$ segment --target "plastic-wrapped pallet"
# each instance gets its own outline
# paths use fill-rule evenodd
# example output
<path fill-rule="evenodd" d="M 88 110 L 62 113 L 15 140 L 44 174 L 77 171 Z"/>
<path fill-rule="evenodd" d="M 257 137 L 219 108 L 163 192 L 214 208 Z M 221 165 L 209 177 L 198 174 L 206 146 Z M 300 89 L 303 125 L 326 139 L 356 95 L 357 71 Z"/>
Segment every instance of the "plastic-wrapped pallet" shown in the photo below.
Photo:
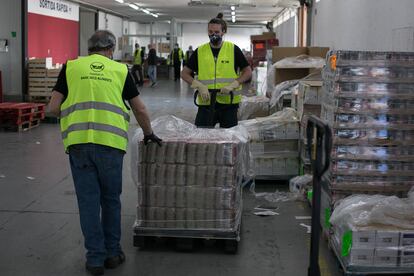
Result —
<path fill-rule="evenodd" d="M 260 117 L 265 117 L 269 115 L 269 100 L 267 97 L 263 96 L 254 96 L 250 97 L 242 96 L 242 100 L 240 104 L 239 103 L 238 116 L 238 120 L 243 120 L 254 119 Z"/>
<path fill-rule="evenodd" d="M 322 118 L 329 122 L 333 130 L 333 147 L 331 168 L 327 178 L 332 190 L 374 192 L 378 193 L 401 192 L 407 192 L 414 184 L 412 180 L 414 173 L 414 123 L 412 119 L 414 103 L 414 53 L 339 51 L 331 51 L 327 57 L 327 65 L 323 73 L 325 90 L 322 108 Z"/>
<path fill-rule="evenodd" d="M 172 231 L 191 231 L 192 235 L 209 236 L 213 237 L 217 232 L 227 232 L 236 233 L 240 224 L 242 205 L 241 186 L 243 177 L 247 172 L 249 164 L 249 157 L 247 133 L 241 126 L 230 129 L 202 129 L 173 116 L 164 116 L 152 121 L 153 130 L 163 139 L 162 147 L 152 143 L 145 146 L 142 141 L 142 131 L 137 131 L 133 141 L 135 155 L 132 156 L 133 179 L 137 184 L 138 192 L 137 218 L 134 229 L 155 229 L 164 231 L 166 235 Z"/>
<path fill-rule="evenodd" d="M 414 268 L 414 193 L 413 191 L 408 194 L 408 198 L 399 198 L 395 196 L 371 195 L 356 195 L 348 197 L 338 203 L 334 211 L 330 220 L 333 226 L 334 235 L 331 241 L 334 249 L 345 269 L 351 271 L 364 271 L 363 266 L 372 272 L 382 273 L 389 272 L 412 272 Z"/>
<path fill-rule="evenodd" d="M 282 178 L 290 178 L 297 175 L 299 171 L 298 154 L 299 122 L 296 111 L 290 108 L 285 109 L 270 116 L 251 120 L 241 121 L 238 123 L 248 130 L 250 138 L 250 149 L 253 162 L 253 167 L 256 178 L 271 178 L 275 179 Z"/>

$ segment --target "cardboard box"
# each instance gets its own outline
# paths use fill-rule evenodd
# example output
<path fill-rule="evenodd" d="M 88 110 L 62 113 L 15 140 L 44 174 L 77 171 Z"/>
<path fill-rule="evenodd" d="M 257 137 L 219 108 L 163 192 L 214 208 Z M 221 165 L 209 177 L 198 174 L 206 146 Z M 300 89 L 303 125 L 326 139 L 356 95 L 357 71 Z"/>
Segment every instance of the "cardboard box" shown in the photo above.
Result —
<path fill-rule="evenodd" d="M 272 63 L 277 62 L 287 57 L 295 57 L 300 55 L 304 55 L 315 56 L 325 58 L 327 53 L 330 49 L 327 47 L 272 47 Z M 284 81 L 297 79 L 301 79 L 312 73 L 316 71 L 314 68 L 290 68 L 282 69 L 284 68 L 279 68 L 275 70 L 275 84 L 278 84 Z"/>
<path fill-rule="evenodd" d="M 401 232 L 400 237 L 400 247 L 413 247 L 413 251 L 414 249 L 414 232 L 410 232 L 406 231 L 407 232 Z"/>
<path fill-rule="evenodd" d="M 374 258 L 374 266 L 382 267 L 386 266 L 390 266 L 394 267 L 397 266 L 398 262 L 398 258 L 399 252 L 397 248 L 392 249 L 382 248 L 377 248 L 375 249 Z"/>
<path fill-rule="evenodd" d="M 400 233 L 398 232 L 381 231 L 377 231 L 376 234 L 376 248 L 388 248 L 386 249 L 394 248 L 398 248 L 400 243 Z"/>
<path fill-rule="evenodd" d="M 400 266 L 407 266 L 414 267 L 414 247 L 409 247 L 407 248 L 403 248 L 400 252 Z"/>
<path fill-rule="evenodd" d="M 374 262 L 374 249 L 372 248 L 352 248 L 352 249 L 348 258 L 349 258 L 349 264 L 355 266 L 372 266 Z"/>
<path fill-rule="evenodd" d="M 352 247 L 355 248 L 375 248 L 376 231 L 356 231 L 352 233 Z"/>

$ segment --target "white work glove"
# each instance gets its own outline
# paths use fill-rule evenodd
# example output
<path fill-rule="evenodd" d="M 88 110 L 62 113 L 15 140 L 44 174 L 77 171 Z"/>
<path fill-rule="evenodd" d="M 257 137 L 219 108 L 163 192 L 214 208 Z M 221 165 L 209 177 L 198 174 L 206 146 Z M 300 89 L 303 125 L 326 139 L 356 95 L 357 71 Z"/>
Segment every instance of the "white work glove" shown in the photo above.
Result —
<path fill-rule="evenodd" d="M 232 91 L 233 91 L 239 87 L 240 85 L 240 83 L 236 80 L 235 79 L 232 83 L 222 88 L 220 92 L 224 94 L 228 94 Z"/>
<path fill-rule="evenodd" d="M 203 102 L 208 102 L 210 99 L 210 94 L 208 90 L 208 87 L 203 84 L 199 81 L 194 79 L 191 85 L 191 88 L 198 90 L 199 95 L 200 95 Z"/>

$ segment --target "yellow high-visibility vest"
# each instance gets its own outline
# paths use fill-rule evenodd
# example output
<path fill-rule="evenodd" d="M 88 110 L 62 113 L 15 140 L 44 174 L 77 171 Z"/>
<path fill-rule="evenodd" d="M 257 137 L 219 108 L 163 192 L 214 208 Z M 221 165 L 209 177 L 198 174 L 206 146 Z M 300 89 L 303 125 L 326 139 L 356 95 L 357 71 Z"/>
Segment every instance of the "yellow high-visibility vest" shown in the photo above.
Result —
<path fill-rule="evenodd" d="M 228 85 L 239 77 L 234 66 L 235 62 L 234 49 L 234 44 L 230 42 L 223 42 L 217 58 L 214 58 L 211 48 L 210 43 L 206 43 L 199 47 L 197 51 L 198 65 L 198 80 L 210 89 L 220 89 Z M 231 96 L 227 94 L 223 94 L 217 93 L 216 100 L 218 103 L 225 104 L 236 104 L 241 102 L 241 95 L 239 92 L 241 86 L 233 91 L 233 99 L 231 102 Z M 202 105 L 210 105 L 210 102 L 203 101 L 199 95 L 197 98 L 197 104 Z"/>
<path fill-rule="evenodd" d="M 63 143 L 66 151 L 70 145 L 89 143 L 104 145 L 126 151 L 128 140 L 129 112 L 122 98 L 122 93 L 128 70 L 126 66 L 101 55 L 95 54 L 86 57 L 82 57 L 72 61 L 67 61 L 66 72 L 66 76 L 68 88 L 68 93 L 67 97 L 61 106 L 61 119 L 60 123 L 61 127 Z"/>

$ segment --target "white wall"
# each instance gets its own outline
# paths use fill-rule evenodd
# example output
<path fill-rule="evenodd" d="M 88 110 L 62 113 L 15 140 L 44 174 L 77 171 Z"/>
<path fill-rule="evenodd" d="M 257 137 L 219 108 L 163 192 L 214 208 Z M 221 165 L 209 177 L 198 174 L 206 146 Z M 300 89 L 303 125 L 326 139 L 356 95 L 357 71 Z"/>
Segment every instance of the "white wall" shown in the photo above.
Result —
<path fill-rule="evenodd" d="M 334 49 L 396 51 L 414 51 L 414 0 L 347 0 L 345 1 L 321 0 L 314 5 L 313 12 L 312 45 L 317 46 L 328 46 Z"/>
<path fill-rule="evenodd" d="M 277 37 L 279 41 L 279 46 L 290 47 L 298 46 L 296 44 L 297 39 L 296 36 L 297 32 L 294 30 L 298 27 L 297 26 L 295 22 L 297 20 L 296 15 L 295 17 L 291 17 L 291 18 L 275 28 L 276 37 Z"/>
<path fill-rule="evenodd" d="M 0 70 L 2 71 L 3 95 L 8 95 L 17 96 L 22 95 L 22 56 L 21 54 L 22 50 L 21 45 L 22 41 L 21 38 L 22 34 L 21 23 L 21 1 L 11 0 L 1 0 L 0 19 L 0 39 L 8 39 L 9 48 L 9 52 L 0 52 Z M 12 31 L 16 32 L 16 36 L 14 39 L 11 35 Z"/>
<path fill-rule="evenodd" d="M 180 45 L 183 50 L 187 50 L 188 46 L 192 45 L 194 49 L 203 44 L 209 41 L 207 30 L 207 23 L 183 23 L 182 32 L 183 33 L 182 37 L 182 45 Z M 225 40 L 230 41 L 237 45 L 242 49 L 250 50 L 250 35 L 262 34 L 267 29 L 258 27 L 256 28 L 239 28 L 241 27 L 233 28 L 229 27 L 227 33 L 224 37 Z"/>
<path fill-rule="evenodd" d="M 114 33 L 114 34 L 117 39 L 117 45 L 114 54 L 114 59 L 121 59 L 122 53 L 122 52 L 119 48 L 119 38 L 121 38 L 123 34 L 123 19 L 120 17 L 100 11 L 99 10 L 98 21 L 98 28 L 108 30 Z"/>

